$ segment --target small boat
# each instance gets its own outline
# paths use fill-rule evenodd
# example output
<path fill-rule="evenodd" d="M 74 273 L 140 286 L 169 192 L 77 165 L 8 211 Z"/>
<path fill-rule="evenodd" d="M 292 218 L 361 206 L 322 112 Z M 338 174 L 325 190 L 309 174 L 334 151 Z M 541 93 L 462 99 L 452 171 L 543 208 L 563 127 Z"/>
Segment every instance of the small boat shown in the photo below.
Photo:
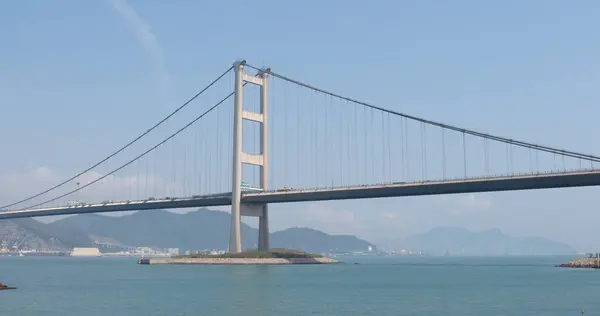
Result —
<path fill-rule="evenodd" d="M 16 287 L 10 287 L 6 285 L 5 284 L 0 282 L 0 290 L 7 290 L 16 289 Z"/>
<path fill-rule="evenodd" d="M 150 258 L 146 258 L 143 256 L 136 262 L 139 264 L 150 264 Z"/>

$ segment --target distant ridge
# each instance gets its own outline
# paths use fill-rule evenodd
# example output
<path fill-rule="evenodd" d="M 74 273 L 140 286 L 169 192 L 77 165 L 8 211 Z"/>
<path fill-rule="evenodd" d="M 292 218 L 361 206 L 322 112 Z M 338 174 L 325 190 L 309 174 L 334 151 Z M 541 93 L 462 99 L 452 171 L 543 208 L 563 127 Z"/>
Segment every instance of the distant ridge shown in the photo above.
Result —
<path fill-rule="evenodd" d="M 341 252 L 348 251 L 367 251 L 369 246 L 376 248 L 374 245 L 353 235 L 330 235 L 314 229 L 297 227 L 275 232 L 271 234 L 272 241 L 270 245 L 274 248 L 281 248 L 296 249 L 308 252 L 318 253 L 322 253 L 330 251 L 337 251 Z"/>
<path fill-rule="evenodd" d="M 429 254 L 442 255 L 447 253 L 451 255 L 515 255 L 520 254 L 525 255 L 532 254 L 572 254 L 576 253 L 575 249 L 568 245 L 543 238 L 536 237 L 522 238 L 511 237 L 503 233 L 498 229 L 491 229 L 478 232 L 473 232 L 463 228 L 453 227 L 440 227 L 432 229 L 428 232 L 411 236 L 404 241 L 405 246 L 415 250 L 422 250 Z"/>

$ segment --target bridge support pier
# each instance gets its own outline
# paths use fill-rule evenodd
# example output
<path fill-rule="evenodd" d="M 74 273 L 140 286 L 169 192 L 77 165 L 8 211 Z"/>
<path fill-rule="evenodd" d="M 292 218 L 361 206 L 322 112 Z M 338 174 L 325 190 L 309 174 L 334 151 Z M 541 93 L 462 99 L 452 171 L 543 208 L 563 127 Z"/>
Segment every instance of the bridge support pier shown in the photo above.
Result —
<path fill-rule="evenodd" d="M 269 248 L 268 208 L 266 204 L 255 205 L 242 203 L 242 194 L 241 190 L 242 180 L 242 164 L 256 165 L 260 167 L 260 189 L 266 191 L 268 187 L 268 82 L 267 71 L 262 71 L 256 76 L 251 76 L 244 72 L 245 61 L 237 61 L 234 65 L 235 76 L 234 97 L 233 140 L 232 196 L 231 221 L 229 248 L 230 253 L 242 252 L 240 226 L 241 216 L 259 216 L 259 234 L 258 249 L 266 252 Z M 244 119 L 260 123 L 260 154 L 250 154 L 242 151 L 242 123 Z M 260 113 L 249 112 L 243 109 L 243 92 L 244 82 L 260 86 Z"/>
<path fill-rule="evenodd" d="M 260 251 L 269 251 L 269 237 L 268 214 L 268 204 L 259 204 L 241 203 L 241 216 L 258 217 L 259 219 L 258 249 Z"/>
<path fill-rule="evenodd" d="M 259 217 L 259 223 L 258 246 L 258 250 L 261 251 L 268 251 L 269 249 L 269 235 L 268 212 L 268 205 L 264 203 L 263 208 L 263 213 L 261 217 Z"/>

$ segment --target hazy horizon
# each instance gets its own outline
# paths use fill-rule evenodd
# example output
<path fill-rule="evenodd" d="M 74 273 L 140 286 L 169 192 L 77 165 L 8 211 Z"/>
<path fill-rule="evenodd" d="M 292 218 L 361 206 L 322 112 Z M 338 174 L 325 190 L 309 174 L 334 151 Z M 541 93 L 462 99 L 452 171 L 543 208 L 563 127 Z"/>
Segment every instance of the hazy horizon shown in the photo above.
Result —
<path fill-rule="evenodd" d="M 578 253 L 591 252 L 584 249 L 577 249 L 571 245 L 561 240 L 554 238 L 547 238 L 534 235 L 524 236 L 514 236 L 507 234 L 499 228 L 490 228 L 478 230 L 473 230 L 458 226 L 436 226 L 423 231 L 413 233 L 398 239 L 385 239 L 378 242 L 370 239 L 367 237 L 351 233 L 332 233 L 332 232 L 305 225 L 298 225 L 296 226 L 284 227 L 276 229 L 271 229 L 271 233 L 292 228 L 304 228 L 315 229 L 331 235 L 349 235 L 354 236 L 372 243 L 380 249 L 390 251 L 411 248 L 406 245 L 406 240 L 416 236 L 428 234 L 436 230 L 453 229 L 458 229 L 463 230 L 469 233 L 481 233 L 493 231 L 498 231 L 507 237 L 516 238 L 542 238 L 552 242 L 564 244 L 574 248 Z M 132 215 L 138 212 L 118 212 L 114 213 L 95 213 L 60 216 L 39 217 L 33 218 L 44 223 L 48 223 L 63 219 L 68 217 L 82 215 L 100 215 L 118 218 L 119 217 Z M 164 211 L 181 215 L 191 212 L 204 210 L 231 213 L 226 210 L 211 208 L 200 208 L 196 209 L 190 209 L 182 212 L 181 210 L 165 210 L 159 209 L 150 211 Z M 258 229 L 257 221 L 248 221 L 247 218 L 242 218 L 243 222 L 253 228 Z"/>

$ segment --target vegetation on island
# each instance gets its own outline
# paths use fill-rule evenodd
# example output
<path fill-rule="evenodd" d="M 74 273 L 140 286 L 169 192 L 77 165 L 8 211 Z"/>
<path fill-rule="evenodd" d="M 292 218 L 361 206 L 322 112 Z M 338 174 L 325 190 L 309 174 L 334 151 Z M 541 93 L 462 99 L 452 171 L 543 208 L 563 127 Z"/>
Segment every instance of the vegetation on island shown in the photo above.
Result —
<path fill-rule="evenodd" d="M 284 249 L 280 248 L 278 249 L 271 249 L 270 251 L 266 251 L 250 250 L 237 253 L 212 254 L 208 253 L 201 253 L 186 255 L 175 256 L 172 258 L 233 258 L 256 259 L 263 259 L 267 258 L 278 259 L 288 259 L 311 258 L 320 258 L 323 256 L 319 254 L 312 254 L 290 249 Z"/>

